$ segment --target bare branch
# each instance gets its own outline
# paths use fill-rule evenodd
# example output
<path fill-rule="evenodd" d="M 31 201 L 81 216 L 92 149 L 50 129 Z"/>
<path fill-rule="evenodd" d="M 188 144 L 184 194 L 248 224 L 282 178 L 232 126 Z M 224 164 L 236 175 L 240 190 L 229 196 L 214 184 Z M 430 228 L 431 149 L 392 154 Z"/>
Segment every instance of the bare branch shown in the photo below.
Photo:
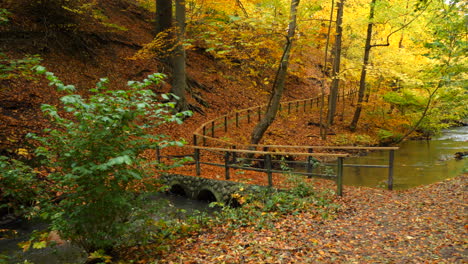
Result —
<path fill-rule="evenodd" d="M 429 5 L 430 4 L 427 4 L 424 9 L 421 10 L 421 12 L 408 22 L 399 28 L 391 32 L 386 38 L 386 43 L 380 44 L 375 44 L 371 45 L 371 47 L 375 47 L 390 46 L 390 37 L 394 34 L 406 28 L 407 27 L 418 18 L 425 12 Z"/>

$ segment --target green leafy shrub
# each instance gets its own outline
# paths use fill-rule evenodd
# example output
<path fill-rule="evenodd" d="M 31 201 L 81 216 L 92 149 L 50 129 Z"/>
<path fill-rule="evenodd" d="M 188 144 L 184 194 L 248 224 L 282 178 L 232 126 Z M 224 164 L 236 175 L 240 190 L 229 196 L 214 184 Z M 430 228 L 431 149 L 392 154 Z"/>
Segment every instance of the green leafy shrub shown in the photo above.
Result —
<path fill-rule="evenodd" d="M 132 236 L 142 232 L 141 228 L 150 220 L 151 214 L 146 211 L 144 194 L 154 189 L 157 185 L 149 169 L 164 168 L 155 162 L 151 162 L 145 158 L 145 151 L 161 146 L 182 146 L 185 142 L 170 140 L 163 135 L 151 135 L 148 130 L 167 122 L 182 123 L 182 119 L 192 113 L 186 112 L 171 114 L 176 103 L 170 102 L 164 103 L 156 101 L 156 95 L 145 87 L 161 82 L 164 76 L 160 74 L 152 74 L 142 82 L 129 81 L 127 90 L 111 90 L 106 87 L 107 79 L 100 80 L 87 99 L 73 93 L 75 89 L 73 85 L 65 85 L 52 73 L 46 71 L 45 67 L 39 66 L 35 69 L 41 73 L 60 91 L 68 92 L 61 99 L 66 114 L 62 114 L 55 106 L 42 105 L 43 112 L 50 117 L 54 127 L 45 131 L 47 135 L 43 137 L 32 135 L 41 145 L 36 151 L 37 155 L 44 158 L 44 165 L 55 170 L 47 179 L 54 183 L 52 188 L 59 196 L 58 202 L 54 203 L 44 201 L 41 208 L 41 216 L 51 221 L 53 230 L 57 230 L 63 239 L 68 239 L 80 246 L 90 253 L 100 249 L 110 253 L 116 247 L 123 246 L 132 241 Z M 170 99 L 171 95 L 163 95 L 164 100 Z"/>
<path fill-rule="evenodd" d="M 0 209 L 4 208 L 12 213 L 19 215 L 33 212 L 30 210 L 39 196 L 45 195 L 45 182 L 40 180 L 36 172 L 29 166 L 20 161 L 1 156 L 0 157 Z"/>
<path fill-rule="evenodd" d="M 8 22 L 9 21 L 8 17 L 10 14 L 7 9 L 2 9 L 4 8 L 0 9 L 0 25 Z"/>
<path fill-rule="evenodd" d="M 0 81 L 3 80 L 13 79 L 17 78 L 34 79 L 33 73 L 31 70 L 31 68 L 39 64 L 41 60 L 38 55 L 32 56 L 27 56 L 22 59 L 12 59 L 5 54 L 0 51 Z"/>
<path fill-rule="evenodd" d="M 271 228 L 274 221 L 283 215 L 290 214 L 294 215 L 306 211 L 313 211 L 321 217 L 329 217 L 337 209 L 337 205 L 333 204 L 331 198 L 331 193 L 321 193 L 316 191 L 310 182 L 306 182 L 303 178 L 294 175 L 290 175 L 291 183 L 293 187 L 286 190 L 280 190 L 268 188 L 264 188 L 259 186 L 253 188 L 253 190 L 245 190 L 241 188 L 238 193 L 233 194 L 232 197 L 237 200 L 241 206 L 237 208 L 223 205 L 222 210 L 216 214 L 218 223 L 226 224 L 232 228 L 237 228 L 243 226 L 255 225 L 258 228 Z M 219 203 L 215 203 L 212 205 L 219 205 Z"/>

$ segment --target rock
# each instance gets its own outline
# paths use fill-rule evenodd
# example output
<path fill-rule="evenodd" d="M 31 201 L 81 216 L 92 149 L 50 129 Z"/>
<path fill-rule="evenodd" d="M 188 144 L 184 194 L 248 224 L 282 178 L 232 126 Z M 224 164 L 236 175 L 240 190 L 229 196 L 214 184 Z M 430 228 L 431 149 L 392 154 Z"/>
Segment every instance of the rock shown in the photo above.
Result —
<path fill-rule="evenodd" d="M 455 159 L 459 160 L 463 159 L 463 158 L 468 156 L 468 151 L 464 151 L 466 152 L 457 152 L 454 154 L 455 158 Z"/>
<path fill-rule="evenodd" d="M 18 217 L 12 214 L 6 214 L 0 217 L 0 229 L 3 228 L 10 228 L 19 224 L 20 222 L 21 224 L 21 219 Z"/>
<path fill-rule="evenodd" d="M 48 236 L 47 240 L 50 242 L 55 242 L 55 244 L 60 246 L 66 244 L 64 243 L 68 243 L 60 237 L 57 231 L 51 231 Z"/>

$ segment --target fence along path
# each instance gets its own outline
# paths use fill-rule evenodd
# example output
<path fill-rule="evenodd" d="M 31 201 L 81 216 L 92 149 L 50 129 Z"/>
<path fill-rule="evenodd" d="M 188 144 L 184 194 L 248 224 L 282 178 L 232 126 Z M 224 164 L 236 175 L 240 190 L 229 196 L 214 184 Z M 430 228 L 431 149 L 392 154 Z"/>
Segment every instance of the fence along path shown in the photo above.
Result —
<path fill-rule="evenodd" d="M 388 189 L 393 189 L 393 168 L 394 152 L 399 147 L 366 147 L 344 146 L 337 147 L 327 146 L 301 146 L 279 145 L 244 145 L 229 142 L 216 137 L 220 130 L 226 133 L 231 129 L 240 129 L 242 124 L 249 124 L 260 121 L 266 110 L 266 106 L 262 105 L 236 111 L 227 114 L 208 121 L 201 125 L 193 134 L 193 144 L 185 147 L 192 149 L 196 173 L 197 176 L 201 176 L 201 165 L 224 167 L 224 176 L 225 180 L 231 180 L 231 169 L 238 169 L 250 171 L 264 172 L 267 176 L 268 186 L 274 186 L 273 174 L 279 174 L 290 173 L 289 168 L 295 168 L 294 174 L 304 175 L 308 177 L 317 177 L 335 180 L 337 187 L 337 194 L 341 196 L 343 192 L 343 167 L 388 168 Z M 389 151 L 389 164 L 375 165 L 344 164 L 344 159 L 350 155 L 344 151 L 351 151 L 363 150 L 367 151 L 378 150 Z M 282 112 L 287 111 L 288 114 L 301 111 L 306 112 L 316 108 L 321 105 L 321 95 L 313 98 L 282 102 L 278 111 Z M 346 101 L 353 102 L 357 91 L 350 91 L 340 95 L 337 100 Z M 158 159 L 162 158 L 158 150 L 157 155 Z M 324 150 L 328 152 L 316 152 Z"/>

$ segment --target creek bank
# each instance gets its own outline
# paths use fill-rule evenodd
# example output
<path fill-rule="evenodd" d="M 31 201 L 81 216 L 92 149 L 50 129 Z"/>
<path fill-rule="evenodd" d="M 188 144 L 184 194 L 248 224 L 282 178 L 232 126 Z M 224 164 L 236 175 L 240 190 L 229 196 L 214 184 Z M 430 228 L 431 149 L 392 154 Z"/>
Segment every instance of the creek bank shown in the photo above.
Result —
<path fill-rule="evenodd" d="M 47 240 L 53 244 L 43 249 L 36 249 L 32 248 L 24 253 L 18 244 L 29 240 L 34 232 L 48 229 L 49 224 L 41 221 L 33 220 L 27 220 L 21 217 L 14 217 L 14 220 L 0 227 L 0 263 L 4 263 L 2 259 L 6 259 L 7 263 L 22 263 L 27 260 L 35 264 L 61 264 L 65 263 L 74 264 L 81 264 L 87 262 L 87 254 L 80 248 L 66 241 L 61 240 L 56 232 L 50 232 Z M 189 215 L 193 214 L 197 211 L 205 212 L 209 214 L 217 210 L 217 208 L 210 208 L 207 201 L 192 200 L 182 196 L 166 193 L 156 193 L 150 197 L 151 199 L 148 204 L 156 200 L 167 200 L 167 204 L 161 209 L 160 214 L 165 216 L 154 216 L 154 219 L 183 219 Z"/>

